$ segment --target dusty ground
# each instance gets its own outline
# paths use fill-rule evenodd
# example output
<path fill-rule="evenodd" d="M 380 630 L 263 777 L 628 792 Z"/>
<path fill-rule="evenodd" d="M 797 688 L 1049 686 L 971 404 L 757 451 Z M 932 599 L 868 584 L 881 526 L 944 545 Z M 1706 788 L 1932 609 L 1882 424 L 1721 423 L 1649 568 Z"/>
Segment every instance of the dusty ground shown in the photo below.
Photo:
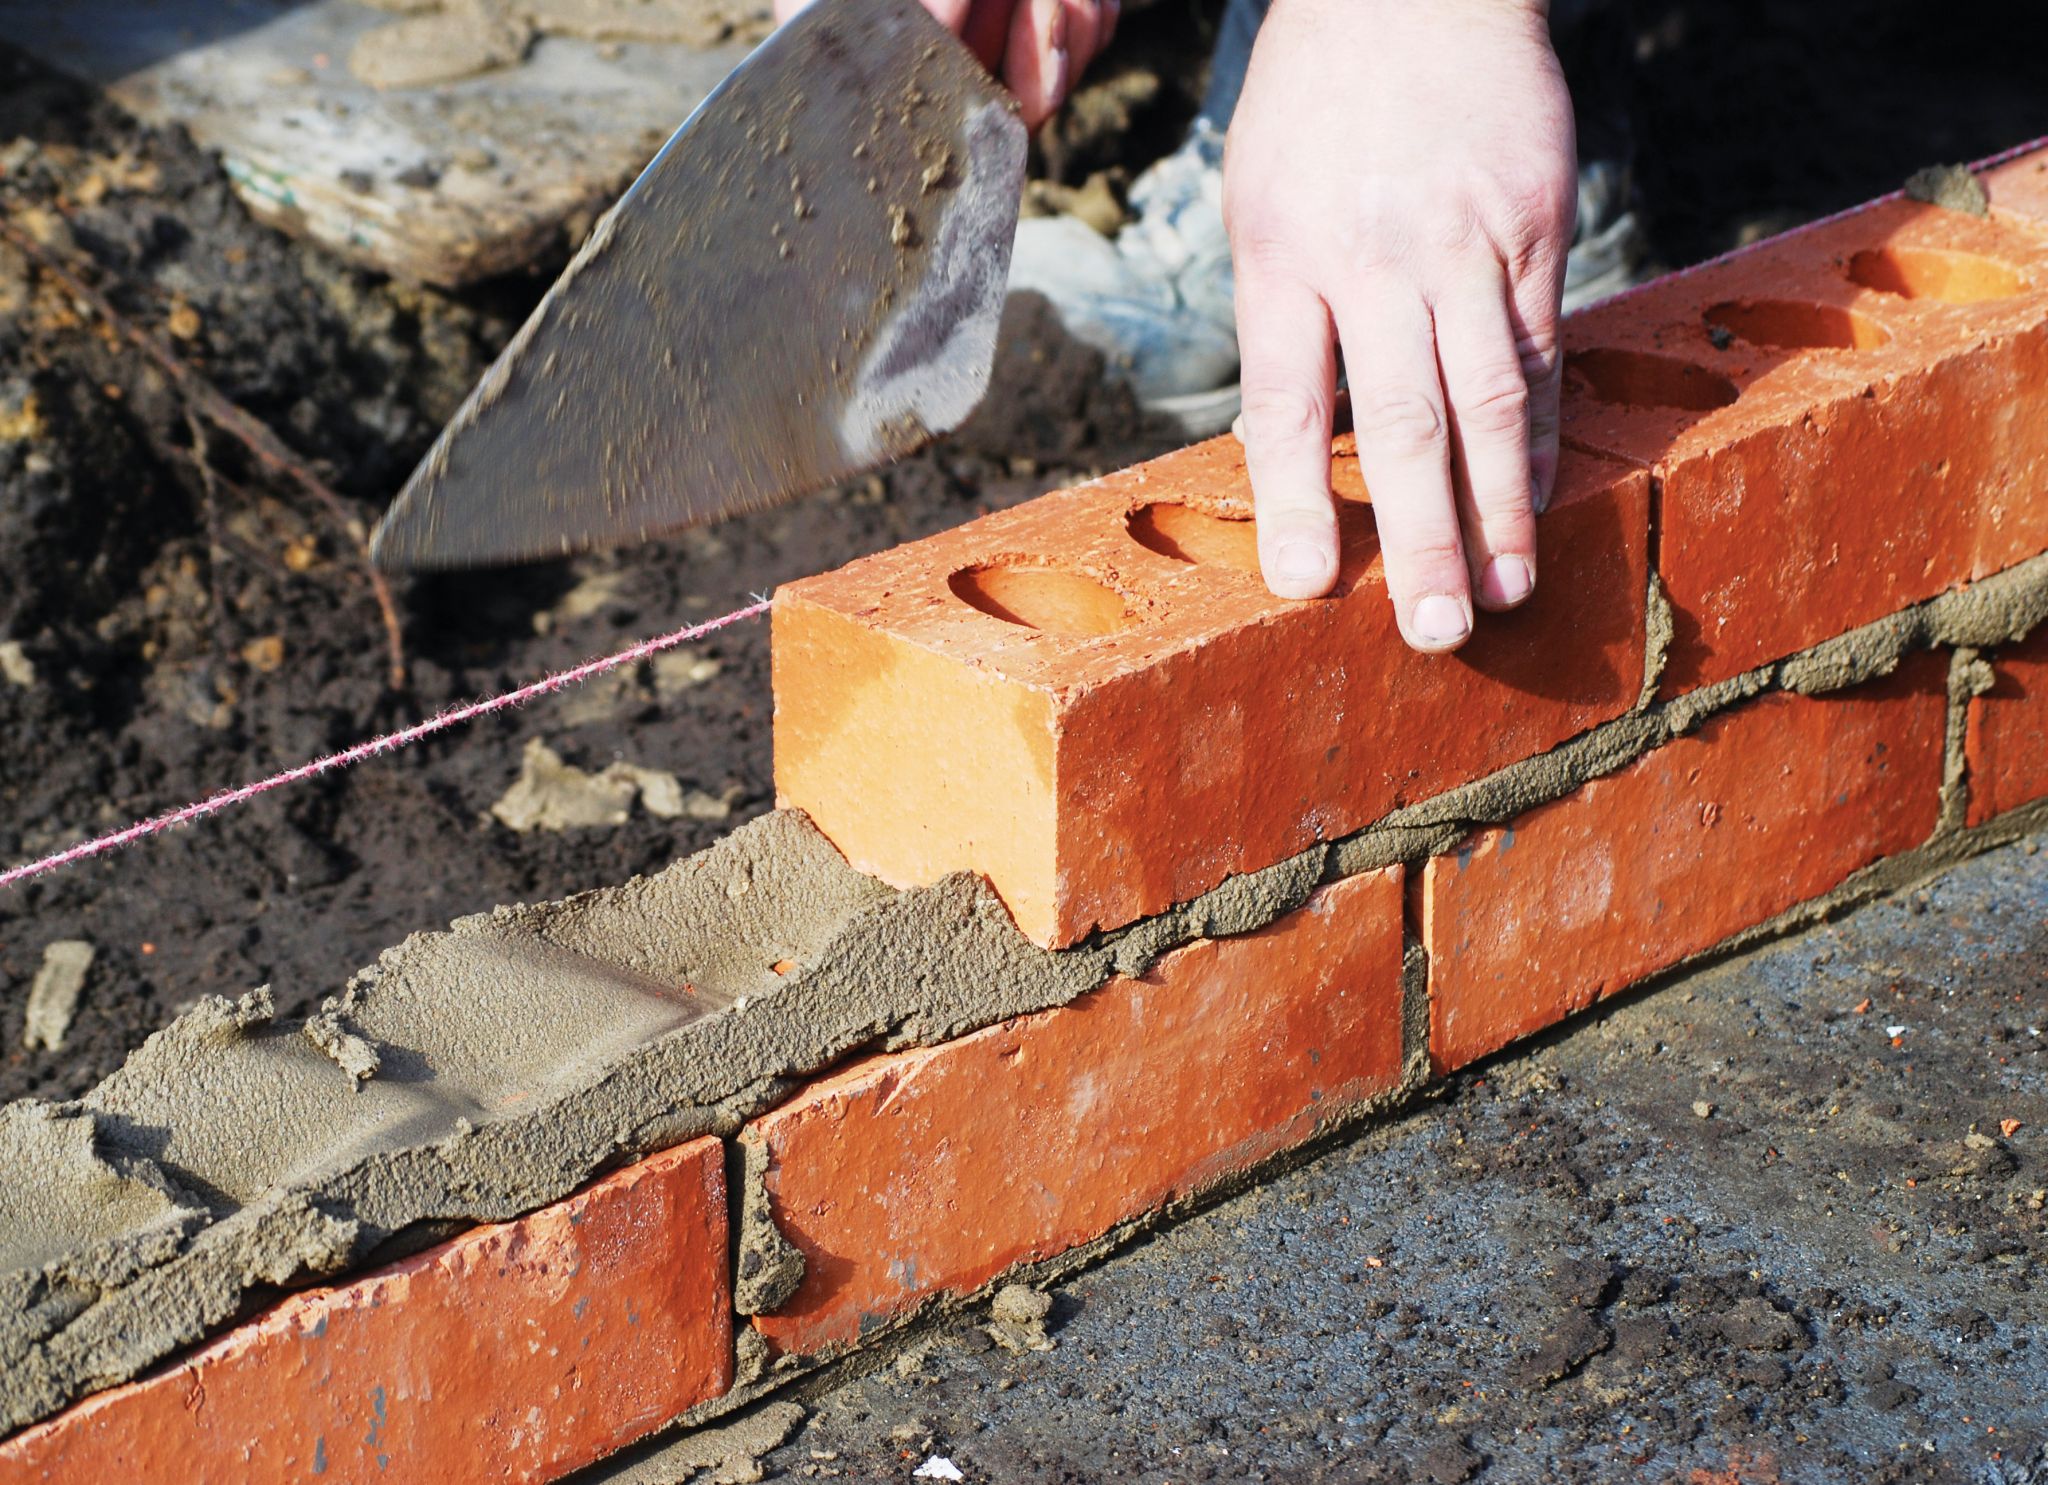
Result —
<path fill-rule="evenodd" d="M 768 1479 L 903 1480 L 937 1453 L 972 1481 L 1674 1482 L 1679 1485 L 1910 1481 L 2037 1485 L 2048 1478 L 2048 856 L 2035 840 L 1996 853 L 1816 931 L 1634 998 L 1531 1049 L 1467 1072 L 1414 1112 L 1132 1249 L 1056 1291 L 1050 1352 L 1011 1356 L 980 1331 L 987 1314 L 967 1316 L 813 1399 L 807 1423 L 763 1461 Z"/>

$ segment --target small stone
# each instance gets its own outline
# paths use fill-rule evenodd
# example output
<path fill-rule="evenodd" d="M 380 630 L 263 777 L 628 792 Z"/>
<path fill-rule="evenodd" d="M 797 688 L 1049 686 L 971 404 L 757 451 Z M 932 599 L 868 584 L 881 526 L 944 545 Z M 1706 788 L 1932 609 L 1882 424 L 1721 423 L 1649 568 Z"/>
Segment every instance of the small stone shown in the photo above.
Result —
<path fill-rule="evenodd" d="M 1965 165 L 1934 165 L 1915 171 L 1905 182 L 1904 192 L 1909 199 L 1978 217 L 1987 217 L 1989 209 L 1988 197 L 1981 182 Z"/>
<path fill-rule="evenodd" d="M 1699 1118 L 1703 1120 L 1711 1118 L 1716 1110 L 1716 1106 L 1710 1102 L 1703 1100 L 1696 1100 L 1691 1105 L 1692 1112 Z"/>
<path fill-rule="evenodd" d="M 991 1304 L 991 1323 L 983 1327 L 984 1332 L 1001 1348 L 1013 1354 L 1052 1351 L 1056 1343 L 1046 1331 L 1046 1322 L 1052 1310 L 1052 1295 L 1021 1284 L 1009 1284 L 998 1291 Z"/>
<path fill-rule="evenodd" d="M 707 683 L 721 673 L 723 666 L 721 661 L 684 649 L 657 655 L 652 662 L 653 680 L 657 694 L 666 698 Z"/>
<path fill-rule="evenodd" d="M 92 944 L 83 940 L 57 940 L 46 947 L 41 965 L 32 982 L 25 1013 L 25 1045 L 54 1052 L 63 1048 L 90 967 L 97 952 Z"/>
<path fill-rule="evenodd" d="M 0 641 L 0 678 L 4 678 L 10 685 L 24 689 L 33 688 L 38 682 L 38 672 L 21 643 L 15 640 Z"/>
<path fill-rule="evenodd" d="M 272 673 L 281 668 L 285 657 L 284 643 L 281 636 L 273 634 L 252 640 L 241 647 L 240 654 L 244 662 L 259 673 Z"/>
<path fill-rule="evenodd" d="M 520 834 L 600 826 L 617 826 L 626 822 L 637 791 L 634 781 L 610 774 L 593 775 L 565 763 L 559 755 L 538 739 L 530 739 L 523 751 L 521 773 L 504 795 L 491 806 L 491 814 L 508 828 Z"/>

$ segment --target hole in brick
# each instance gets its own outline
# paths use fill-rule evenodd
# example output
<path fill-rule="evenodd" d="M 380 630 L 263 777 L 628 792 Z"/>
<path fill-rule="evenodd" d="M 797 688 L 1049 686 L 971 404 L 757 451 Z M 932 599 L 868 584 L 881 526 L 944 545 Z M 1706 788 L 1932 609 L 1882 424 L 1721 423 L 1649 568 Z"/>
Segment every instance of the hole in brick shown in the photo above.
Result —
<path fill-rule="evenodd" d="M 1566 374 L 1601 401 L 1615 404 L 1709 411 L 1735 402 L 1740 392 L 1732 381 L 1720 374 L 1679 359 L 1636 351 L 1597 349 L 1575 354 L 1567 358 Z"/>
<path fill-rule="evenodd" d="M 1255 575 L 1259 572 L 1255 526 L 1250 519 L 1224 519 L 1178 503 L 1160 502 L 1141 507 L 1130 515 L 1126 524 L 1132 538 L 1145 548 L 1168 558 L 1192 564 L 1224 566 Z"/>
<path fill-rule="evenodd" d="M 1055 567 L 1028 563 L 1002 563 L 963 569 L 949 577 L 948 586 L 956 597 L 981 612 L 1009 623 L 1064 636 L 1100 636 L 1120 631 L 1133 620 L 1124 597 L 1089 576 Z"/>
<path fill-rule="evenodd" d="M 1710 308 L 1703 317 L 1709 329 L 1723 331 L 1751 345 L 1774 349 L 1872 349 L 1886 344 L 1892 338 L 1884 328 L 1864 315 L 1839 307 L 1780 300 L 1727 302 Z"/>
<path fill-rule="evenodd" d="M 1969 304 L 2010 297 L 2027 289 L 2027 279 L 2006 264 L 1978 255 L 1950 250 L 1889 247 L 1858 252 L 1848 261 L 1847 277 L 1862 287 L 1907 298 L 1924 298 L 1952 304 Z"/>

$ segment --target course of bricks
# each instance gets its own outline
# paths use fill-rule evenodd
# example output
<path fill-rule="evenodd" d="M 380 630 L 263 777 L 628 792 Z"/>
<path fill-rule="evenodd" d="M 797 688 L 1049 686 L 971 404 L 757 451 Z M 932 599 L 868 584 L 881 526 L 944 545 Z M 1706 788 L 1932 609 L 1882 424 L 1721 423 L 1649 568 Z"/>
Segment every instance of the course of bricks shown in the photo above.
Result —
<path fill-rule="evenodd" d="M 1196 937 L 1065 1002 L 917 1046 L 880 1038 L 712 1136 L 633 1163 L 557 1204 L 282 1302 L 142 1378 L 96 1394 L 0 1443 L 0 1482 L 140 1478 L 142 1460 L 176 1457 L 180 1478 L 553 1479 L 668 1425 L 710 1417 L 924 1314 L 1018 1277 L 1042 1281 L 1604 998 L 2048 824 L 2048 157 L 2034 155 L 1987 173 L 1988 214 L 1890 201 L 1647 287 L 1568 321 L 1564 476 L 1543 523 L 1539 596 L 1449 658 L 1416 657 L 1394 634 L 1350 442 L 1333 451 L 1347 546 L 1338 596 L 1311 605 L 1276 602 L 1258 584 L 1241 452 L 1224 438 L 785 588 L 775 602 L 777 787 L 862 871 L 902 888 L 978 873 L 1037 946 L 1081 949 L 1241 877 L 1307 862 L 1312 888 L 1248 931 Z"/>

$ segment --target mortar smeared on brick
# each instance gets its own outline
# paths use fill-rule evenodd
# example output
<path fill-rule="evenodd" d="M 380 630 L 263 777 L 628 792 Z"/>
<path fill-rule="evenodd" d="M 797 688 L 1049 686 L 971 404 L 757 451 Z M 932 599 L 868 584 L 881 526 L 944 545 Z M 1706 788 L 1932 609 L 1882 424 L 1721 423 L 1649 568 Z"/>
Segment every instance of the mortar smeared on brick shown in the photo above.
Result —
<path fill-rule="evenodd" d="M 0 1111 L 0 1161 L 19 1176 L 0 1196 L 0 1428 L 16 1428 L 135 1373 L 240 1316 L 270 1288 L 342 1271 L 472 1222 L 506 1219 L 555 1201 L 619 1161 L 705 1133 L 729 1134 L 804 1077 L 858 1049 L 931 1045 L 1012 1017 L 1064 1004 L 1192 939 L 1249 932 L 1302 904 L 1319 882 L 1446 850 L 1476 823 L 1506 820 L 1622 766 L 1719 710 L 1772 690 L 1825 691 L 1889 672 L 1911 650 L 1940 645 L 1992 648 L 2022 636 L 2048 616 L 2048 558 L 2039 558 L 1761 669 L 1631 713 L 1547 753 L 1219 887 L 1166 913 L 1060 952 L 1031 946 L 981 881 L 963 875 L 901 893 L 854 872 L 799 814 L 772 813 L 658 875 L 553 904 L 499 909 L 391 949 L 301 1028 L 275 1025 L 267 991 L 210 1000 L 160 1032 L 86 1098 L 56 1106 L 28 1100 Z M 2012 834 L 2039 809 L 1867 869 L 1838 890 L 1738 937 L 1743 943 L 1836 909 Z M 740 1237 L 743 1288 L 752 1252 L 757 1306 L 792 1282 L 784 1244 L 759 1210 Z"/>
<path fill-rule="evenodd" d="M 1028 945 L 984 885 L 966 876 L 901 893 L 854 873 L 799 815 L 771 814 L 659 875 L 551 905 L 499 909 L 391 949 L 302 1028 L 274 1024 L 268 991 L 210 1000 L 157 1034 L 87 1097 L 58 1107 L 25 1100 L 0 1117 L 0 1161 L 26 1178 L 0 1207 L 0 1427 L 23 1426 L 87 1391 L 122 1380 L 238 1316 L 268 1288 L 337 1272 L 460 1224 L 508 1218 L 559 1199 L 612 1163 L 707 1132 L 728 1133 L 802 1077 L 859 1048 L 932 1044 L 1014 1016 L 1062 1004 L 1194 937 L 1247 931 L 1300 904 L 1321 874 L 1321 861 L 1295 861 L 1234 882 L 1118 937 L 1056 954 Z"/>

